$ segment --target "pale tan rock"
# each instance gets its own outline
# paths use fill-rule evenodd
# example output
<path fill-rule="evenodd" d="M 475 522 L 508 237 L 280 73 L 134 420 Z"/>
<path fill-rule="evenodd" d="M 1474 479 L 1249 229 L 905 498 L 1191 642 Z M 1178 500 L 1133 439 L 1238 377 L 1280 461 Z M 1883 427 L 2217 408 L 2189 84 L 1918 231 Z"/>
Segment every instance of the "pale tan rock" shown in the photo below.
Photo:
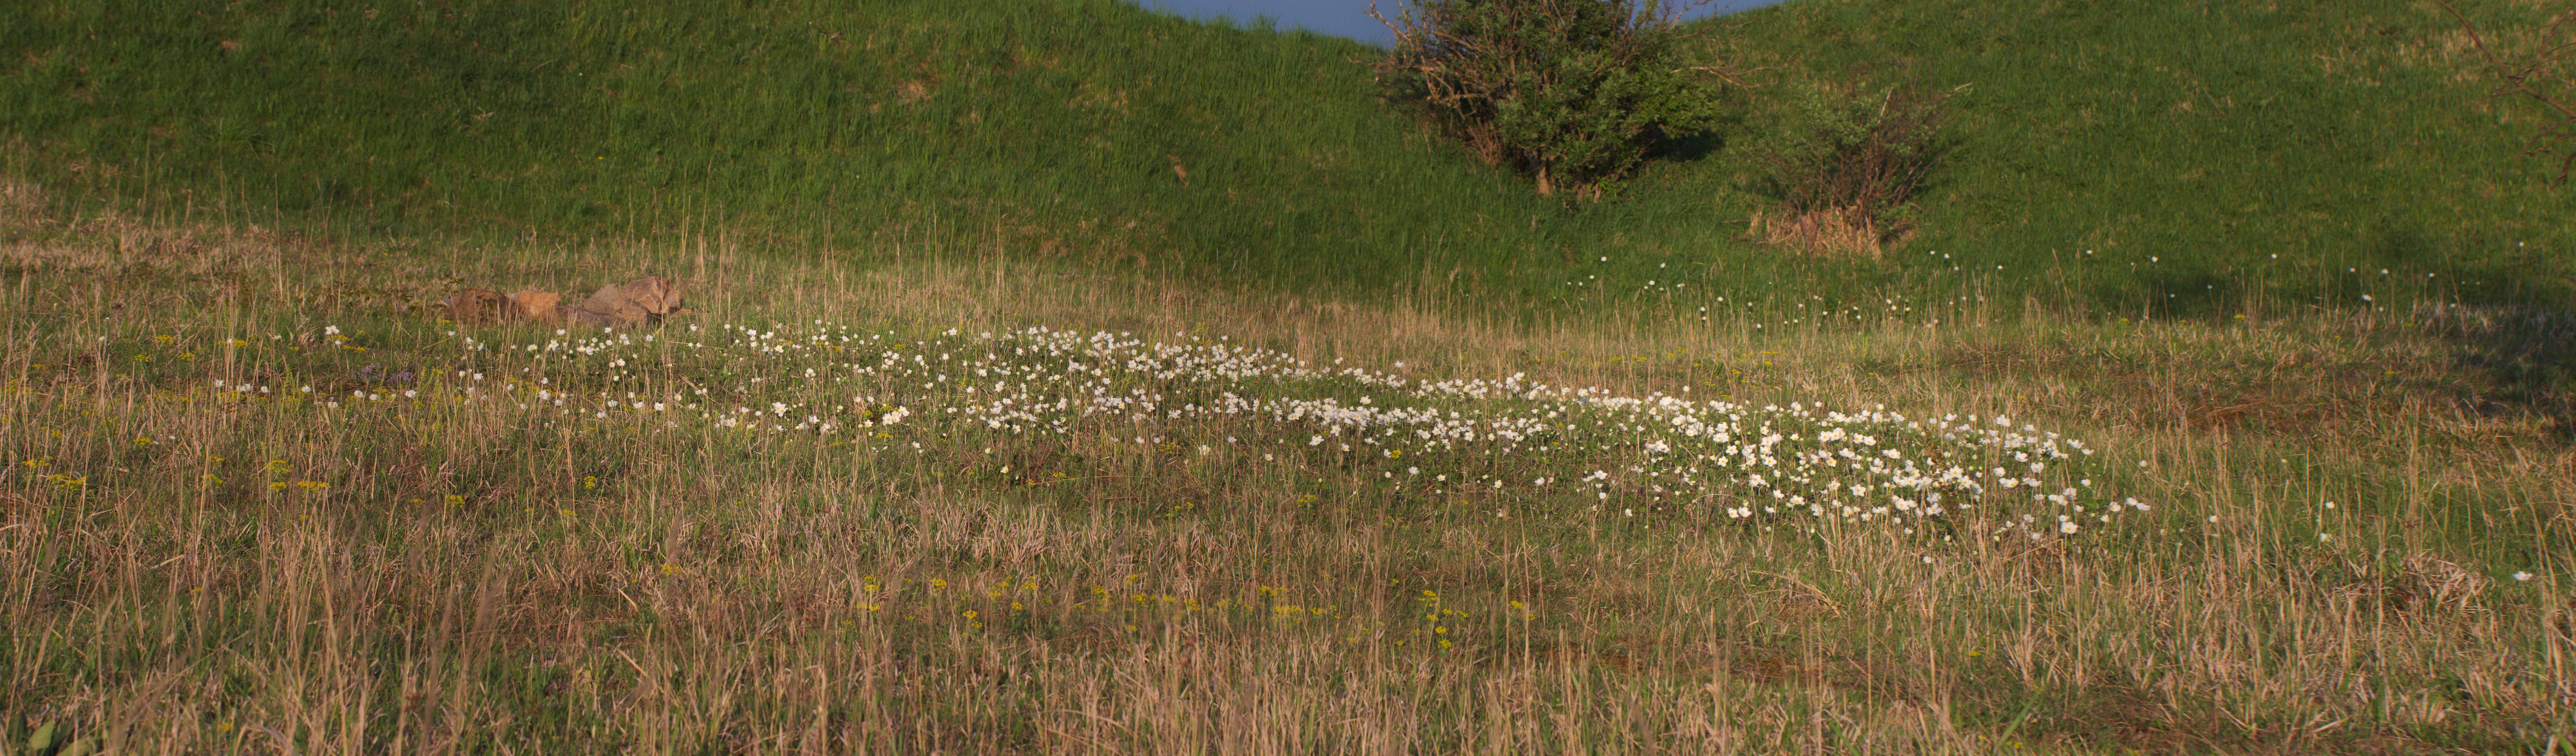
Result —
<path fill-rule="evenodd" d="M 530 320 L 549 325 L 600 328 L 637 328 L 656 322 L 668 315 L 686 313 L 680 288 L 668 279 L 650 276 L 603 287 L 579 304 L 566 303 L 559 293 L 527 290 L 504 294 L 482 289 L 470 289 L 440 301 L 459 324 L 469 324 L 514 320 Z"/>
<path fill-rule="evenodd" d="M 560 310 L 566 323 L 585 326 L 635 328 L 657 321 L 665 316 L 682 311 L 683 296 L 676 284 L 664 278 L 647 276 L 627 282 L 603 287 L 578 306 L 567 305 Z"/>
<path fill-rule="evenodd" d="M 517 317 L 552 324 L 562 324 L 562 319 L 558 312 L 562 296 L 556 293 L 527 290 L 505 295 Z"/>
<path fill-rule="evenodd" d="M 477 288 L 468 288 L 438 301 L 447 312 L 450 320 L 460 325 L 478 325 L 495 322 L 516 314 L 504 295 L 496 291 Z"/>
<path fill-rule="evenodd" d="M 666 315 L 680 310 L 683 302 L 682 291 L 673 281 L 659 277 L 647 276 L 616 286 L 604 287 L 583 305 L 596 309 L 603 299 L 610 299 L 623 304 L 631 305 L 649 315 Z"/>

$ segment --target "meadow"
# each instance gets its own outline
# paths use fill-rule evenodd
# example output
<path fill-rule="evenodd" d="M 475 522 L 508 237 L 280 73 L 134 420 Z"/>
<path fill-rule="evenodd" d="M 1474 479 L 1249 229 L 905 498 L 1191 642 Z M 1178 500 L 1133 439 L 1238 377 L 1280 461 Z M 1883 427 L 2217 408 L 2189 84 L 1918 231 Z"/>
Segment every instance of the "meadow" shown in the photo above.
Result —
<path fill-rule="evenodd" d="M 2538 111 L 2497 98 L 2435 6 L 1807 0 L 1734 16 L 1736 53 L 1777 77 L 1728 133 L 1680 145 L 1605 204 L 1563 207 L 1379 102 L 1349 41 L 1172 20 L 1111 2 L 781 3 L 643 8 L 576 3 L 158 5 L 43 1 L 0 8 L 0 657 L 0 744 L 30 753 L 1998 753 L 2556 753 L 2571 727 L 2576 457 L 2564 191 L 2519 152 Z M 1787 119 L 1768 95 L 1818 84 L 1858 91 L 1902 80 L 1961 85 L 1957 151 L 1918 208 L 1923 231 L 1874 260 L 1798 255 L 1745 240 L 1742 220 L 1770 200 L 1739 146 Z M 678 280 L 693 312 L 635 332 L 458 325 L 434 305 L 463 286 L 579 292 L 644 274 Z M 2509 47 L 2537 5 L 2468 8 Z"/>
<path fill-rule="evenodd" d="M 744 254 L 715 236 L 496 249 L 329 239 L 244 227 L 21 212 L 11 215 L 0 578 L 9 633 L 1 736 L 49 752 L 1133 752 L 2341 752 L 2534 751 L 2567 729 L 2569 450 L 2553 409 L 2514 399 L 2508 376 L 2460 358 L 2468 344 L 2562 339 L 2564 321 L 2438 302 L 2241 320 L 2120 322 L 1968 297 L 1819 319 L 1791 312 L 1655 312 L 1540 328 L 1415 302 L 1321 300 L 1031 264 L 970 249 L 866 269 Z M 637 333 L 458 327 L 424 305 L 463 279 L 578 289 L 637 271 L 680 277 L 697 312 Z"/>

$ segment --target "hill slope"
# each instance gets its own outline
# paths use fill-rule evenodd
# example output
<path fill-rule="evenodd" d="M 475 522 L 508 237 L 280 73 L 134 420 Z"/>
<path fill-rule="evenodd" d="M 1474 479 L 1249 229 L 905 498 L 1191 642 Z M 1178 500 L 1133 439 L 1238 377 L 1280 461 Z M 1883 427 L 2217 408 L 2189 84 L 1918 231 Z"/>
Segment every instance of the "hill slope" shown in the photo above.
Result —
<path fill-rule="evenodd" d="M 1985 251 L 2024 266 L 2090 249 L 2115 264 L 2143 263 L 2133 293 L 2177 293 L 2250 284 L 2305 296 L 2362 286 L 2378 269 L 2459 279 L 2479 298 L 2564 295 L 2572 194 L 2547 187 L 2554 161 L 2522 159 L 2523 137 L 2539 125 L 2542 113 L 2525 101 L 2487 98 L 2493 86 L 2456 22 L 2429 2 L 2183 3 L 2124 0 L 2021 2 L 1811 0 L 1752 14 L 1746 31 L 1767 61 L 1795 61 L 1807 71 L 1905 72 L 1934 87 L 1969 85 L 1955 125 L 1961 148 L 1924 205 L 1928 248 Z M 2542 12 L 2477 3 L 2476 20 L 2508 46 L 2526 46 Z"/>
<path fill-rule="evenodd" d="M 1781 93 L 1819 71 L 1907 71 L 1929 85 L 1971 84 L 1956 125 L 1961 147 L 1923 202 L 1924 234 L 1886 261 L 1797 260 L 1735 239 L 1763 198 L 1743 155 L 1722 145 L 1651 169 L 1620 202 L 1569 213 L 1417 128 L 1409 116 L 1378 101 L 1355 43 L 1312 35 L 1195 24 L 1103 0 L 1021 1 L 967 6 L 913 2 L 636 9 L 621 4 L 465 2 L 381 9 L 355 4 L 17 4 L 0 16 L 0 131 L 19 145 L 18 172 L 50 185 L 158 201 L 165 211 L 216 205 L 297 225 L 434 237 L 652 235 L 713 227 L 781 246 L 863 259 L 923 248 L 1177 269 L 1258 286 L 1450 289 L 1520 305 L 1644 290 L 1671 298 L 1678 268 L 1710 295 L 1774 292 L 1783 281 L 1839 299 L 1957 294 L 1968 277 L 1989 293 L 2047 292 L 2101 309 L 2218 312 L 2291 297 L 2333 302 L 2458 287 L 2471 299 L 2557 301 L 2566 289 L 2569 198 L 2516 153 L 2535 112 L 2518 102 L 2488 99 L 2445 17 L 2395 0 L 2305 6 L 2107 2 L 1808 0 L 1733 17 L 1755 61 L 1785 64 Z M 2503 8 L 2480 20 L 2509 29 L 2531 13 Z"/>
<path fill-rule="evenodd" d="M 6 129 L 50 161 L 67 156 L 121 166 L 120 191 L 219 193 L 241 207 L 330 215 L 394 233 L 644 234 L 694 223 L 765 235 L 780 243 L 858 246 L 885 239 L 999 242 L 1013 252 L 1161 263 L 1172 257 L 1294 278 L 1381 279 L 1457 220 L 1485 212 L 1520 227 L 1548 208 L 1501 176 L 1439 161 L 1405 119 L 1378 105 L 1353 41 L 1205 26 L 1107 2 L 764 4 L 742 10 L 636 10 L 621 4 L 464 3 L 376 12 L 351 5 L 312 12 L 251 4 L 198 13 L 149 4 L 7 10 L 0 45 L 17 64 L 0 87 Z"/>

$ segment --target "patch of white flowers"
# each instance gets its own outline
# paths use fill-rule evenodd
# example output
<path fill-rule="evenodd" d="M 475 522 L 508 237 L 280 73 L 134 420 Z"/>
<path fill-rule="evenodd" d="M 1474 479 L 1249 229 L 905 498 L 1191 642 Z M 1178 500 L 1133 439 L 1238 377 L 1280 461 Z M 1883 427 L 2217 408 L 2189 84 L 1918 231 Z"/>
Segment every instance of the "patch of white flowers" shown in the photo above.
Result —
<path fill-rule="evenodd" d="M 691 328 L 692 342 L 615 332 L 591 336 L 564 334 L 520 347 L 467 341 L 462 369 L 483 371 L 449 394 L 579 418 L 699 423 L 742 432 L 856 438 L 881 450 L 965 451 L 1007 437 L 1043 437 L 1191 450 L 1207 461 L 1259 459 L 1346 470 L 1395 494 L 1477 505 L 1581 502 L 1584 511 L 1698 516 L 1762 527 L 1839 528 L 1864 524 L 1947 538 L 2028 539 L 2074 536 L 2150 506 L 2096 492 L 2081 472 L 2094 451 L 2080 442 L 1999 416 L 1917 419 L 1879 407 L 1846 413 L 1804 403 L 1760 407 L 1655 394 L 1641 397 L 1535 382 L 1526 378 L 1419 380 L 1357 367 L 1313 365 L 1272 350 L 1193 338 L 1176 343 L 1149 342 L 1132 334 L 1035 328 L 1003 334 L 946 332 L 923 340 L 822 325 L 811 326 Z M 637 371 L 689 361 L 676 383 Z M 565 392 L 564 384 L 634 387 L 637 391 Z"/>

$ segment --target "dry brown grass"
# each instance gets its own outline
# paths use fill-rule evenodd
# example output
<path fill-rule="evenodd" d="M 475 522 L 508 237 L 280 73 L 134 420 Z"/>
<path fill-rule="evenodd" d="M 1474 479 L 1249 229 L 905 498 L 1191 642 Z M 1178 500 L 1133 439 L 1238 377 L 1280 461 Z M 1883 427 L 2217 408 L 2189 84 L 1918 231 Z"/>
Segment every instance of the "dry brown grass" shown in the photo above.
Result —
<path fill-rule="evenodd" d="M 1751 236 L 1762 243 L 1808 255 L 1878 259 L 1891 247 L 1901 244 L 1907 234 L 1900 230 L 1883 229 L 1863 212 L 1842 208 L 1802 213 L 1783 209 L 1775 215 L 1757 211 L 1749 224 Z"/>
<path fill-rule="evenodd" d="M 2562 587 L 2576 470 L 2545 403 L 2502 402 L 2444 332 L 2388 314 L 2332 313 L 2253 323 L 2108 323 L 1972 302 L 1861 327 L 1755 327 L 1751 314 L 1700 323 L 1646 304 L 1621 317 L 1520 327 L 1479 319 L 1455 302 L 1337 303 L 966 257 L 867 267 L 753 258 L 701 237 L 555 249 L 453 250 L 108 220 L 12 231 L 0 334 L 10 386 L 0 420 L 0 613 L 11 630 L 0 664 L 0 734 L 22 743 L 39 724 L 115 752 L 1353 752 L 2440 752 L 2533 749 L 2569 726 L 2570 605 Z M 1278 465 L 1224 469 L 1078 439 L 1008 449 L 1028 466 L 1008 478 L 919 458 L 681 431 L 592 433 L 531 426 L 491 407 L 426 404 L 336 425 L 276 402 L 221 401 L 204 380 L 307 381 L 344 393 L 396 368 L 433 372 L 445 328 L 423 309 L 464 280 L 571 290 L 644 274 L 679 278 L 708 324 L 858 320 L 918 332 L 1045 325 L 1226 335 L 1329 363 L 1406 364 L 1420 375 L 1529 374 L 1551 382 L 2027 418 L 2101 443 L 2161 518 L 2053 547 L 1939 551 L 1882 533 L 1807 540 L 1689 521 L 1483 516 L 1469 508 L 1393 508 L 1338 472 Z M 372 353 L 292 354 L 226 340 L 317 331 L 325 323 L 365 329 Z"/>
<path fill-rule="evenodd" d="M 0 223 L 12 226 L 32 226 L 45 217 L 46 198 L 41 188 L 34 184 L 12 180 L 0 180 Z"/>

